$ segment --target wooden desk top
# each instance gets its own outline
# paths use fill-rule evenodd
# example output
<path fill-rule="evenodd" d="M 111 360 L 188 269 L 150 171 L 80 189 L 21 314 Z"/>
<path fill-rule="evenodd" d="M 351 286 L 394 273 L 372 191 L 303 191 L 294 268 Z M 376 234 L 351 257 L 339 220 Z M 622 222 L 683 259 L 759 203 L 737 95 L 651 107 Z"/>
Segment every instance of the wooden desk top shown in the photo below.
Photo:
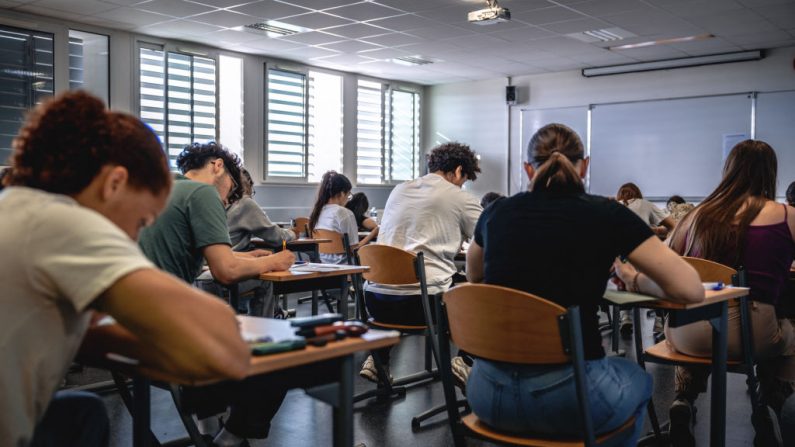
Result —
<path fill-rule="evenodd" d="M 640 307 L 675 310 L 692 309 L 714 304 L 734 298 L 739 298 L 748 295 L 749 288 L 741 287 L 727 287 L 719 291 L 705 290 L 705 300 L 699 303 L 685 304 L 674 303 L 666 300 L 651 296 L 623 291 L 609 290 L 605 292 L 604 298 L 616 304 L 623 305 L 635 304 Z"/>
<path fill-rule="evenodd" d="M 339 276 L 362 273 L 366 272 L 370 270 L 369 266 L 340 266 L 331 271 L 279 271 L 263 273 L 260 275 L 259 279 L 267 281 L 278 282 L 298 281 L 308 279 Z M 316 264 L 306 264 L 309 265 L 318 265 Z"/>
<path fill-rule="evenodd" d="M 371 329 L 361 337 L 351 337 L 330 343 L 323 347 L 308 346 L 304 349 L 265 356 L 252 356 L 248 374 L 250 376 L 308 364 L 343 356 L 360 351 L 366 351 L 393 345 L 399 343 L 399 333 L 395 331 L 383 331 Z M 242 316 L 237 316 L 244 336 L 270 335 L 276 341 L 282 340 L 294 337 L 295 328 L 291 327 L 289 320 L 281 320 Z"/>

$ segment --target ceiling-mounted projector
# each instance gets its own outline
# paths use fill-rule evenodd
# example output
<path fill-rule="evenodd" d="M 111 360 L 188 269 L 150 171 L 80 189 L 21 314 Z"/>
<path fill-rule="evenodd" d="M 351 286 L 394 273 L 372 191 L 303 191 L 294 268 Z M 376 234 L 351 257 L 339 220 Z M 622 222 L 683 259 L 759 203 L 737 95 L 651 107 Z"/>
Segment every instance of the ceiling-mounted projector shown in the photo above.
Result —
<path fill-rule="evenodd" d="M 510 21 L 511 17 L 509 9 L 500 7 L 498 4 L 497 0 L 487 0 L 487 8 L 475 11 L 469 12 L 467 16 L 469 22 L 478 25 L 488 25 L 506 21 Z"/>

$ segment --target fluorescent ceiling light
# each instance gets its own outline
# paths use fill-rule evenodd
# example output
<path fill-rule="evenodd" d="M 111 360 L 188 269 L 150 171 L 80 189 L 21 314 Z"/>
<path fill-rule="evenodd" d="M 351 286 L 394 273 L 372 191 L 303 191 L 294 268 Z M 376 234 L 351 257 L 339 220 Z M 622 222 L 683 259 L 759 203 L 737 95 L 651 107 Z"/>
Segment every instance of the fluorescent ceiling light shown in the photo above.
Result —
<path fill-rule="evenodd" d="M 431 64 L 435 61 L 428 59 L 424 58 L 421 56 L 415 55 L 413 56 L 406 56 L 394 58 L 393 57 L 392 62 L 400 65 L 411 66 L 424 65 Z"/>
<path fill-rule="evenodd" d="M 710 55 L 693 57 L 627 64 L 602 67 L 586 68 L 582 70 L 582 75 L 586 77 L 590 77 L 619 74 L 658 70 L 716 64 L 745 61 L 762 59 L 764 54 L 759 50 L 741 52 Z"/>
<path fill-rule="evenodd" d="M 656 40 L 610 47 L 607 49 L 612 50 L 621 50 L 639 48 L 658 45 L 663 45 L 703 40 L 704 40 L 716 37 L 711 34 L 701 34 L 701 35 L 673 38 Z"/>
<path fill-rule="evenodd" d="M 611 28 L 599 29 L 567 34 L 566 36 L 586 43 L 607 42 L 625 39 L 631 37 L 636 37 L 636 34 L 618 27 L 613 27 Z"/>
<path fill-rule="evenodd" d="M 234 28 L 235 30 L 250 32 L 260 34 L 264 34 L 270 37 L 281 37 L 288 36 L 305 32 L 312 31 L 311 29 L 277 21 L 269 20 L 268 21 L 251 24 Z"/>

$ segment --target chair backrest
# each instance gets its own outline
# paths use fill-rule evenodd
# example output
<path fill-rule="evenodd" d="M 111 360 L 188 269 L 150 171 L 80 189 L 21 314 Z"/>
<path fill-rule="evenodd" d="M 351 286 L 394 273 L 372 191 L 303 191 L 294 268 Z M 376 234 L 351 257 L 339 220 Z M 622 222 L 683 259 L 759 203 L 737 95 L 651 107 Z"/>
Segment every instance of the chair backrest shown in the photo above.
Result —
<path fill-rule="evenodd" d="M 496 361 L 525 364 L 559 364 L 572 362 L 564 347 L 564 340 L 560 333 L 566 333 L 561 322 L 568 312 L 562 306 L 528 293 L 500 286 L 481 284 L 464 284 L 451 289 L 444 294 L 443 300 L 445 304 L 451 339 L 458 348 L 481 358 Z"/>
<path fill-rule="evenodd" d="M 418 273 L 416 270 L 416 262 L 417 256 L 413 253 L 391 246 L 375 244 L 369 244 L 357 250 L 361 265 L 369 266 L 371 269 L 363 274 L 364 279 L 374 283 L 389 285 L 403 285 L 416 284 L 419 282 Z"/>
<path fill-rule="evenodd" d="M 312 233 L 312 239 L 330 239 L 331 243 L 322 243 L 318 244 L 318 251 L 322 254 L 347 254 L 347 248 L 344 242 L 344 238 L 343 234 L 335 231 L 322 229 L 315 229 Z"/>
<path fill-rule="evenodd" d="M 728 266 L 705 259 L 690 257 L 682 257 L 686 262 L 695 268 L 703 282 L 722 282 L 727 285 L 733 284 L 733 275 L 737 274 L 736 270 Z"/>
<path fill-rule="evenodd" d="M 309 222 L 309 217 L 297 217 L 293 219 L 293 227 L 296 232 L 299 237 L 301 232 L 305 232 Z M 307 238 L 309 235 L 307 232 L 306 234 Z"/>

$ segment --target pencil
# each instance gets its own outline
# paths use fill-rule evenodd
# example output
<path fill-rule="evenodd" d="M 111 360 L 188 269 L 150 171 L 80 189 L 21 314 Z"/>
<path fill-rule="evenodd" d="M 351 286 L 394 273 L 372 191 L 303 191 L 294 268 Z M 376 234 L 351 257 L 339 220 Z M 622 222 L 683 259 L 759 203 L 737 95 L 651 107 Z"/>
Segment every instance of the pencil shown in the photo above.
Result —
<path fill-rule="evenodd" d="M 286 241 L 284 238 L 282 241 L 282 246 L 283 250 L 286 250 Z"/>

